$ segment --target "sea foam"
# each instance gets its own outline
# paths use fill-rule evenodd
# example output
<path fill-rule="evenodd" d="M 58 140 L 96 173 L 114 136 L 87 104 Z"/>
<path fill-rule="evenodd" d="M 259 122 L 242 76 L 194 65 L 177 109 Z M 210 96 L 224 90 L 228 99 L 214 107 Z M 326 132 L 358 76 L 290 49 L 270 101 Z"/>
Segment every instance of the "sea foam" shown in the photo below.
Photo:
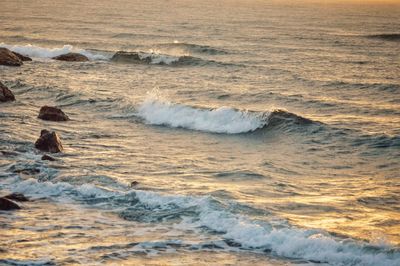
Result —
<path fill-rule="evenodd" d="M 150 191 L 131 190 L 127 191 L 113 191 L 87 184 L 81 185 L 73 185 L 66 183 L 37 182 L 34 178 L 23 181 L 16 179 L 6 187 L 11 190 L 24 193 L 32 197 L 44 196 L 66 200 L 77 200 L 81 203 L 84 198 L 100 198 L 109 201 L 110 205 L 119 204 L 112 209 L 121 209 L 125 204 L 132 210 L 130 203 L 134 202 L 135 206 L 140 205 L 151 211 L 155 216 L 166 211 L 192 208 L 194 212 L 189 216 L 182 217 L 182 227 L 178 224 L 174 228 L 193 229 L 207 228 L 212 232 L 217 232 L 228 245 L 223 248 L 232 251 L 237 250 L 237 244 L 243 249 L 259 253 L 265 252 L 291 259 L 299 259 L 332 265 L 384 265 L 389 266 L 400 265 L 400 251 L 390 246 L 378 246 L 365 242 L 335 237 L 324 231 L 298 228 L 284 224 L 278 227 L 273 226 L 267 222 L 255 221 L 243 214 L 232 213 L 216 200 L 209 196 L 171 195 Z M 132 201 L 132 196 L 138 200 Z M 118 201 L 112 200 L 118 197 Z M 104 200 L 101 204 L 104 208 Z"/>
<path fill-rule="evenodd" d="M 163 125 L 178 128 L 183 128 L 208 132 L 219 133 L 233 134 L 251 132 L 256 130 L 265 126 L 267 122 L 268 114 L 245 111 L 243 111 L 228 107 L 222 107 L 215 109 L 203 109 L 181 104 L 172 103 L 164 100 L 150 98 L 147 99 L 139 106 L 137 115 L 141 118 L 145 120 L 146 123 L 154 125 Z"/>

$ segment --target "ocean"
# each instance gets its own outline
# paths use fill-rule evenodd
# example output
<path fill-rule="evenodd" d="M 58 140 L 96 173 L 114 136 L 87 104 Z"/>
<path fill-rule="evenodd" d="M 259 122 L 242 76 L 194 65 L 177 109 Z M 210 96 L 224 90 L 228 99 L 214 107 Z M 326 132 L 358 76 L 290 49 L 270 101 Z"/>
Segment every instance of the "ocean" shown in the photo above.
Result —
<path fill-rule="evenodd" d="M 0 46 L 33 58 L 20 67 L 0 66 L 0 80 L 15 93 L 16 102 L 0 103 L 0 197 L 16 191 L 32 199 L 21 204 L 22 210 L 0 213 L 0 265 L 353 265 L 400 265 L 400 2 L 326 1 L 227 1 L 175 1 L 37 0 L 33 1 L 1 0 L 0 5 Z M 34 144 L 42 129 L 57 131 L 65 150 L 61 153 L 51 154 L 57 161 L 43 161 Z M 59 106 L 72 120 L 64 122 L 43 121 L 37 118 L 40 106 Z M 56 61 L 50 58 L 69 52 L 87 55 L 89 62 Z M 112 56 L 122 50 L 118 59 Z"/>

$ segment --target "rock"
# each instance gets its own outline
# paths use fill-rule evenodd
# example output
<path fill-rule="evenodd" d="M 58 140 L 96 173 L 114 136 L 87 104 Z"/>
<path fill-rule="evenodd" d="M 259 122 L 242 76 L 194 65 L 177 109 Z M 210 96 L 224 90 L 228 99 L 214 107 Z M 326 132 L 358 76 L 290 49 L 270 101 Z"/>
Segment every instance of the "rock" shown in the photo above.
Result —
<path fill-rule="evenodd" d="M 50 156 L 45 154 L 45 155 L 42 156 L 41 160 L 56 161 L 56 159 Z"/>
<path fill-rule="evenodd" d="M 82 62 L 89 61 L 89 59 L 84 55 L 77 53 L 68 53 L 66 54 L 60 55 L 52 58 L 52 59 L 64 61 L 77 62 Z"/>
<path fill-rule="evenodd" d="M 15 201 L 24 202 L 29 201 L 29 199 L 22 194 L 17 192 L 18 193 L 13 193 L 3 197 L 4 198 Z"/>
<path fill-rule="evenodd" d="M 12 201 L 6 198 L 0 198 L 0 210 L 7 210 L 5 211 L 12 210 L 21 209 L 19 205 Z"/>
<path fill-rule="evenodd" d="M 41 135 L 39 138 L 35 143 L 35 147 L 40 150 L 43 151 L 47 152 L 56 153 L 61 152 L 63 149 L 60 138 L 56 132 L 50 132 L 47 130 L 43 130 L 41 131 Z"/>
<path fill-rule="evenodd" d="M 18 57 L 21 61 L 31 61 L 33 60 L 29 57 L 16 52 L 11 51 L 13 52 L 12 53 Z"/>
<path fill-rule="evenodd" d="M 151 63 L 151 59 L 150 57 L 146 57 L 142 58 L 140 57 L 139 53 L 135 52 L 131 52 L 119 51 L 115 53 L 111 59 L 113 61 L 118 62 L 129 63 L 144 64 L 148 63 L 147 64 Z"/>
<path fill-rule="evenodd" d="M 42 106 L 39 112 L 38 118 L 43 119 L 41 120 L 58 121 L 68 121 L 69 119 L 69 117 L 60 109 L 56 107 L 46 106 Z"/>
<path fill-rule="evenodd" d="M 11 90 L 8 89 L 4 84 L 0 82 L 0 102 L 2 102 L 15 101 L 15 97 L 11 91 Z"/>
<path fill-rule="evenodd" d="M 18 58 L 15 54 L 8 49 L 6 48 L 0 48 L 0 65 L 13 66 L 20 66 L 23 64 L 22 60 Z"/>

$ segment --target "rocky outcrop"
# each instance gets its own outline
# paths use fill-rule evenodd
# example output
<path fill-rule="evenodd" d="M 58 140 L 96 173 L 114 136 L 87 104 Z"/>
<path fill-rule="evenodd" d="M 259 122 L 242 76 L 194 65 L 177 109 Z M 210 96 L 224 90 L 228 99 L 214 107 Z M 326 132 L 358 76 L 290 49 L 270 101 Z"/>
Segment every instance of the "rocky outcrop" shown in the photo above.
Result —
<path fill-rule="evenodd" d="M 41 131 L 41 135 L 39 138 L 35 143 L 35 147 L 40 150 L 43 151 L 53 153 L 57 153 L 62 151 L 63 149 L 60 138 L 56 132 L 51 132 L 47 130 L 43 130 Z"/>
<path fill-rule="evenodd" d="M 13 51 L 11 52 L 18 57 L 21 61 L 31 61 L 33 60 L 29 57 Z"/>
<path fill-rule="evenodd" d="M 21 207 L 17 204 L 11 200 L 8 199 L 3 197 L 4 198 L 0 198 L 0 210 L 6 211 L 13 210 L 21 209 Z"/>
<path fill-rule="evenodd" d="M 21 202 L 25 202 L 30 200 L 27 197 L 21 193 L 15 192 L 17 193 L 13 193 L 3 197 L 4 198 L 8 199 L 9 200 Z"/>
<path fill-rule="evenodd" d="M 21 59 L 8 49 L 6 48 L 0 48 L 0 65 L 11 66 L 21 66 L 23 63 Z"/>
<path fill-rule="evenodd" d="M 39 112 L 38 118 L 43 120 L 56 121 L 68 121 L 69 119 L 69 117 L 60 109 L 56 107 L 46 106 L 42 106 Z"/>
<path fill-rule="evenodd" d="M 66 54 L 60 55 L 52 58 L 52 59 L 64 61 L 75 62 L 82 62 L 89 61 L 89 59 L 84 55 L 77 53 L 68 53 Z"/>
<path fill-rule="evenodd" d="M 11 91 L 2 83 L 0 81 L 0 102 L 2 102 L 15 101 L 15 97 Z"/>

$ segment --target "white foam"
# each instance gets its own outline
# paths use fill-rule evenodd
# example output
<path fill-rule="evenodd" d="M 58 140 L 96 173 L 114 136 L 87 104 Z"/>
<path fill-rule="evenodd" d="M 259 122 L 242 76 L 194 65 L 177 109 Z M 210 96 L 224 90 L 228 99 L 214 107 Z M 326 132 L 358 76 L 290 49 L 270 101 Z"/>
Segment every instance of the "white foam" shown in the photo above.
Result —
<path fill-rule="evenodd" d="M 50 58 L 64 54 L 72 52 L 80 53 L 86 56 L 91 60 L 105 60 L 110 59 L 105 55 L 99 54 L 95 54 L 86 50 L 74 48 L 72 45 L 64 45 L 63 47 L 55 48 L 49 48 L 41 47 L 29 44 L 25 45 L 8 45 L 0 42 L 0 47 L 3 47 L 15 52 L 31 57 L 42 58 Z"/>
<path fill-rule="evenodd" d="M 266 125 L 267 121 L 266 114 L 238 110 L 228 107 L 222 107 L 215 109 L 204 109 L 173 103 L 163 100 L 151 98 L 147 98 L 138 108 L 138 116 L 144 119 L 148 124 L 159 125 L 164 125 L 177 128 L 183 128 L 208 132 L 234 134 L 254 131 Z"/>
<path fill-rule="evenodd" d="M 390 266 L 400 265 L 400 251 L 385 252 L 381 247 L 368 248 L 367 243 L 359 242 L 349 239 L 345 240 L 336 238 L 324 232 L 317 230 L 308 230 L 291 227 L 275 229 L 266 224 L 258 223 L 251 220 L 247 217 L 231 213 L 213 206 L 212 199 L 208 197 L 175 196 L 165 195 L 161 195 L 153 192 L 137 191 L 136 194 L 141 203 L 146 204 L 156 209 L 170 208 L 172 204 L 182 208 L 195 207 L 198 212 L 199 216 L 192 218 L 191 223 L 194 228 L 201 228 L 205 227 L 222 233 L 223 238 L 233 240 L 246 248 L 259 250 L 268 249 L 275 254 L 283 257 L 325 262 L 331 265 L 385 265 Z M 189 222 L 185 217 L 183 227 L 187 229 Z"/>
<path fill-rule="evenodd" d="M 19 192 L 34 198 L 51 197 L 58 197 L 70 199 L 70 194 L 75 195 L 79 197 L 97 197 L 95 198 L 109 197 L 115 195 L 115 192 L 109 191 L 95 186 L 90 184 L 85 184 L 77 186 L 74 186 L 68 183 L 64 182 L 53 183 L 48 181 L 44 182 L 39 182 L 35 179 L 30 178 L 22 181 L 17 178 L 12 181 L 11 180 L 10 189 L 15 192 Z"/>

